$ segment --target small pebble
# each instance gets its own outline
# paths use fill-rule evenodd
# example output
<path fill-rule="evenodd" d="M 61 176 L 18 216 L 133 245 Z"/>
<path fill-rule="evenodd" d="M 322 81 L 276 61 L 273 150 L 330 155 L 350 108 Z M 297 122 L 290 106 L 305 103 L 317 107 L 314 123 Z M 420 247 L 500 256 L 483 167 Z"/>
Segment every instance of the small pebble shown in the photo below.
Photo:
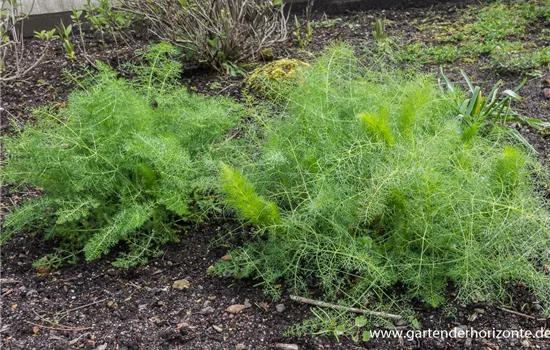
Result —
<path fill-rule="evenodd" d="M 230 306 L 225 310 L 227 313 L 234 314 L 239 313 L 243 311 L 246 307 L 247 306 L 239 304 L 235 304 Z"/>
<path fill-rule="evenodd" d="M 274 348 L 284 350 L 299 350 L 299 346 L 296 344 L 288 344 L 278 343 L 273 345 Z"/>
<path fill-rule="evenodd" d="M 204 308 L 198 313 L 205 315 L 207 314 L 211 314 L 215 312 L 214 308 L 209 306 Z"/>
<path fill-rule="evenodd" d="M 187 289 L 190 287 L 190 283 L 188 280 L 184 279 L 180 280 L 177 280 L 173 282 L 172 288 L 180 290 Z"/>

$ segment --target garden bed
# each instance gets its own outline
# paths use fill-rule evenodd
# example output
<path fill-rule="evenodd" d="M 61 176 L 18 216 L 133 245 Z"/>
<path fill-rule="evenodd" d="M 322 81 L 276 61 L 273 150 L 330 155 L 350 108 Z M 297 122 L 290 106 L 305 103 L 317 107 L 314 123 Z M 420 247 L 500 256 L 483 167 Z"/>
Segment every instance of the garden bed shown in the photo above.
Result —
<path fill-rule="evenodd" d="M 417 339 L 412 341 L 392 339 L 373 339 L 366 343 L 356 343 L 342 337 L 339 342 L 332 337 L 291 337 L 284 335 L 289 327 L 311 316 L 307 306 L 290 301 L 284 293 L 282 301 L 274 302 L 250 282 L 212 276 L 206 270 L 227 253 L 225 248 L 212 242 L 232 227 L 228 224 L 191 227 L 181 234 L 181 241 L 168 247 L 165 254 L 143 266 L 121 269 L 110 266 L 113 256 L 50 272 L 37 270 L 31 264 L 52 249 L 38 237 L 30 237 L 23 233 L 15 235 L 2 249 L 2 347 L 9 349 L 270 349 L 279 343 L 298 344 L 300 349 L 409 349 L 413 348 L 432 349 L 506 349 L 516 347 L 549 348 L 549 340 L 485 339 Z M 359 47 L 372 38 L 372 20 L 383 17 L 388 19 L 387 31 L 390 37 L 401 37 L 410 42 L 432 43 L 431 36 L 422 34 L 415 23 L 429 23 L 436 18 L 441 22 L 457 22 L 461 13 L 459 8 L 442 5 L 428 9 L 409 8 L 397 10 L 375 11 L 329 16 L 315 15 L 318 25 L 308 49 L 313 52 L 321 51 L 330 41 L 345 40 Z M 539 319 L 539 306 L 522 285 L 509 286 L 515 296 L 513 305 L 474 304 L 463 305 L 455 301 L 456 293 L 451 287 L 447 292 L 448 304 L 443 308 L 431 309 L 420 303 L 414 306 L 418 320 L 424 329 L 450 330 L 456 327 L 479 329 L 529 329 L 534 331 L 546 326 L 546 321 Z M 65 103 L 68 91 L 74 86 L 61 75 L 61 68 L 76 67 L 80 64 L 67 61 L 60 45 L 56 45 L 44 65 L 36 69 L 28 81 L 2 88 L 3 107 L 2 132 L 10 132 L 9 122 L 21 124 L 30 119 L 30 108 L 48 103 Z M 198 93 L 210 95 L 222 94 L 241 99 L 242 85 L 241 80 L 221 77 L 211 71 L 198 68 L 188 68 L 184 74 L 185 85 Z M 501 78 L 509 88 L 518 84 L 529 71 L 515 74 L 498 75 L 490 65 L 490 58 L 482 56 L 474 62 L 465 60 L 444 64 L 446 73 L 457 82 L 461 78 L 457 68 L 462 68 L 477 82 L 485 82 L 489 85 Z M 550 109 L 543 93 L 544 79 L 550 77 L 546 69 L 539 75 L 529 78 L 520 93 L 524 100 L 516 106 L 525 115 L 550 121 Z M 135 47 L 118 48 L 111 42 L 106 48 L 92 44 L 91 56 L 117 66 L 118 62 L 133 58 Z M 548 162 L 550 151 L 545 135 L 518 125 L 520 131 L 539 152 L 542 160 Z M 25 199 L 37 195 L 37 190 L 8 192 L 3 187 L 2 212 Z M 273 56 L 309 58 L 290 41 L 275 48 Z M 248 306 L 242 313 L 234 314 L 225 311 L 234 303 Z M 180 290 L 172 288 L 174 281 L 183 279 L 190 282 L 189 288 Z M 541 24 L 530 30 L 528 40 L 533 40 L 546 28 Z M 423 69 L 436 73 L 440 64 L 426 63 Z M 57 319 L 67 328 L 47 323 Z M 41 46 L 42 42 L 32 41 L 29 46 Z M 143 46 L 145 42 L 136 42 L 136 47 Z"/>

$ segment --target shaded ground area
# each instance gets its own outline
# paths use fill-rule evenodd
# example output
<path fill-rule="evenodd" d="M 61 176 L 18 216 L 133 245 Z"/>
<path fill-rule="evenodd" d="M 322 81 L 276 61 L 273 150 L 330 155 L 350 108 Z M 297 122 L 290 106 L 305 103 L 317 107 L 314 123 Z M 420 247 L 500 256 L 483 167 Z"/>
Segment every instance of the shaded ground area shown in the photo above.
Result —
<path fill-rule="evenodd" d="M 0 347 L 8 349 L 272 349 L 279 344 L 293 344 L 302 349 L 496 349 L 527 348 L 550 349 L 550 339 L 519 340 L 515 339 L 417 339 L 413 340 L 373 339 L 366 343 L 355 343 L 348 339 L 337 341 L 332 337 L 286 337 L 285 332 L 290 326 L 312 316 L 307 306 L 291 302 L 287 296 L 276 302 L 263 295 L 260 287 L 254 286 L 254 281 L 237 281 L 209 275 L 206 270 L 225 254 L 225 249 L 212 245 L 212 240 L 228 228 L 213 225 L 190 228 L 182 234 L 180 243 L 168 247 L 165 254 L 147 265 L 129 269 L 117 269 L 110 265 L 109 258 L 52 272 L 35 270 L 31 264 L 49 251 L 48 244 L 22 233 L 17 235 L 2 248 L 2 314 Z M 431 21 L 456 22 L 461 10 L 447 5 L 428 8 L 362 12 L 335 16 L 315 15 L 316 26 L 313 38 L 307 49 L 313 52 L 319 51 L 331 40 L 346 40 L 360 48 L 372 39 L 372 21 L 384 17 L 389 20 L 387 28 L 389 35 L 410 42 L 420 39 L 428 45 L 433 37 L 418 29 L 418 25 Z M 457 296 L 450 290 L 448 294 L 449 303 L 446 307 L 434 310 L 418 304 L 415 308 L 422 329 L 450 330 L 456 327 L 483 329 L 528 329 L 534 332 L 549 325 L 540 317 L 538 305 L 521 285 L 510 286 L 515 296 L 513 305 L 504 306 L 480 304 L 461 305 L 452 300 Z M 2 87 L 2 133 L 10 130 L 9 123 L 23 123 L 30 118 L 30 108 L 46 103 L 64 103 L 73 83 L 61 73 L 64 68 L 76 69 L 80 62 L 67 62 L 60 45 L 56 45 L 46 62 L 26 82 Z M 550 86 L 545 80 L 550 76 L 547 68 L 534 75 L 527 75 L 528 81 L 519 94 L 525 99 L 515 106 L 526 115 L 550 121 L 550 107 L 542 89 Z M 184 74 L 185 85 L 198 93 L 230 95 L 239 98 L 241 86 L 240 79 L 221 78 L 212 72 L 199 69 L 187 69 Z M 521 74 L 499 76 L 491 67 L 491 57 L 480 56 L 474 63 L 458 59 L 455 63 L 444 63 L 445 70 L 453 80 L 461 80 L 458 68 L 464 68 L 476 83 L 486 81 L 488 86 L 502 78 L 509 88 L 521 82 Z M 88 50 L 94 58 L 105 60 L 115 66 L 121 61 L 134 58 L 137 48 L 144 46 L 144 42 L 136 42 L 133 47 L 114 49 L 113 43 L 103 46 L 92 41 L 92 47 Z M 40 192 L 4 186 L 2 200 L 2 211 Z M 550 158 L 550 149 L 545 135 L 518 125 L 522 133 L 540 153 L 544 162 Z M 274 49 L 275 57 L 310 57 L 290 41 Z M 226 312 L 228 307 L 237 304 L 247 306 L 239 314 Z M 542 32 L 546 25 L 542 22 L 529 30 L 530 36 Z M 436 73 L 440 65 L 429 61 L 423 69 Z M 189 282 L 188 288 L 173 288 L 174 282 L 184 279 Z M 40 42 L 32 42 L 28 45 L 41 46 Z"/>

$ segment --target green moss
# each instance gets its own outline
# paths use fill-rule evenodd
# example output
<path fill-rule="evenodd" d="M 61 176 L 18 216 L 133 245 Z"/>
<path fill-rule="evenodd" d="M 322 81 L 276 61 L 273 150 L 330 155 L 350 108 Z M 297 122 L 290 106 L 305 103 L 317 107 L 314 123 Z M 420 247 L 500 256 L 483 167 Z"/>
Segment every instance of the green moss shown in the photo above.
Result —
<path fill-rule="evenodd" d="M 256 69 L 245 79 L 245 90 L 258 92 L 259 93 L 265 95 L 269 94 L 269 89 L 270 85 L 283 79 L 290 79 L 295 76 L 298 69 L 311 66 L 307 63 L 296 59 L 286 59 L 286 58 L 271 62 Z"/>

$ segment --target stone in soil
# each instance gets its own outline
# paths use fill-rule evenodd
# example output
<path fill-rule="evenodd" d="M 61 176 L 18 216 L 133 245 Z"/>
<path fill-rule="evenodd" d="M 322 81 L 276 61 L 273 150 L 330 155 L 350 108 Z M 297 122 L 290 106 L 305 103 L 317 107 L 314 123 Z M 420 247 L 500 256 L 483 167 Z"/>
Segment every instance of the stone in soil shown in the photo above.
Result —
<path fill-rule="evenodd" d="M 239 304 L 235 304 L 230 306 L 225 310 L 227 313 L 233 314 L 236 314 L 242 312 L 247 307 L 244 305 Z"/>
<path fill-rule="evenodd" d="M 180 280 L 175 280 L 172 286 L 173 289 L 183 290 L 184 289 L 189 289 L 190 287 L 190 283 L 188 280 L 184 279 Z"/>

